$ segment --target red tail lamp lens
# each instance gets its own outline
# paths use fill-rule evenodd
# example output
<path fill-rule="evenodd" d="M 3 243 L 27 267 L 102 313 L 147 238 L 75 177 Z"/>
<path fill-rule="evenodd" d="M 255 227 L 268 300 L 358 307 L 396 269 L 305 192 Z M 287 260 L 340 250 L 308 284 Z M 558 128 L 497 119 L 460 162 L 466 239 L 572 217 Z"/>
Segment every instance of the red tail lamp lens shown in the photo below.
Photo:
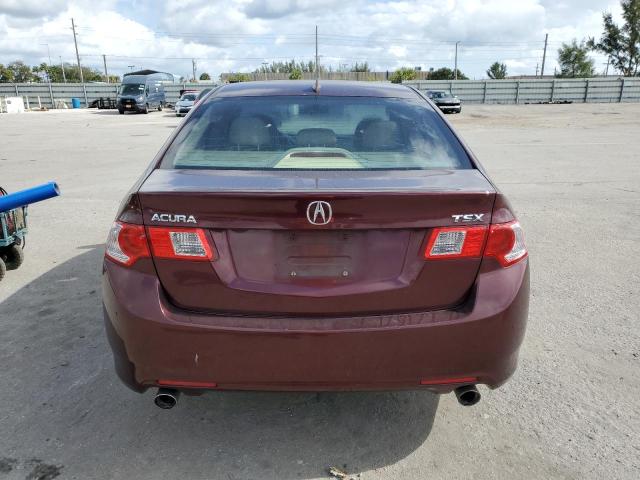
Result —
<path fill-rule="evenodd" d="M 516 263 L 526 257 L 528 254 L 525 243 L 524 233 L 519 223 L 516 221 L 507 223 L 491 225 L 486 249 L 485 250 L 485 256 L 496 258 L 504 268 Z"/>
<path fill-rule="evenodd" d="M 488 228 L 485 226 L 478 226 L 476 227 L 449 227 L 435 228 L 432 232 L 424 254 L 425 259 L 443 259 L 473 257 L 481 257 Z"/>
<path fill-rule="evenodd" d="M 123 265 L 130 266 L 134 264 L 138 259 L 150 256 L 149 248 L 147 242 L 144 227 L 140 225 L 136 225 L 119 222 L 115 222 L 110 230 L 106 245 L 105 255 L 112 260 Z"/>
<path fill-rule="evenodd" d="M 163 258 L 207 261 L 214 258 L 213 251 L 207 240 L 205 233 L 202 229 L 194 228 L 177 228 L 149 227 L 148 231 L 154 257 Z"/>

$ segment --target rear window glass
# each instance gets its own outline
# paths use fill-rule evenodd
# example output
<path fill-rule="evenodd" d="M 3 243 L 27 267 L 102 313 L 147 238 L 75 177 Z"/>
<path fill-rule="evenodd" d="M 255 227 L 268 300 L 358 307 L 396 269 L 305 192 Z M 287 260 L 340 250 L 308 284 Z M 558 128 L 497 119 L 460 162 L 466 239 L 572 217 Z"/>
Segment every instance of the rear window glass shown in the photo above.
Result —
<path fill-rule="evenodd" d="M 458 141 L 438 115 L 424 101 L 395 98 L 358 97 L 309 96 L 223 97 L 210 99 L 194 111 L 167 151 L 160 168 L 256 169 L 329 170 L 352 169 L 375 170 L 415 169 L 461 169 L 472 168 L 469 158 Z"/>

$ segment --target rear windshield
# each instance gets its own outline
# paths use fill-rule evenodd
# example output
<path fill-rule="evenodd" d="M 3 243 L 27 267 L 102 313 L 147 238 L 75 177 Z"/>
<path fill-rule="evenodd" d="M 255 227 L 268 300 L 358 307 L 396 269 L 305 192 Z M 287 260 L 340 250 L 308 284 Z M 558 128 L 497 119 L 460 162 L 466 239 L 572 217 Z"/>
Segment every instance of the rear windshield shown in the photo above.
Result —
<path fill-rule="evenodd" d="M 160 168 L 254 169 L 329 170 L 352 169 L 375 170 L 424 169 L 465 169 L 473 168 L 468 157 L 458 141 L 435 111 L 420 99 L 381 98 L 373 97 L 338 97 L 311 95 L 305 96 L 213 97 L 194 111 L 165 154 Z"/>

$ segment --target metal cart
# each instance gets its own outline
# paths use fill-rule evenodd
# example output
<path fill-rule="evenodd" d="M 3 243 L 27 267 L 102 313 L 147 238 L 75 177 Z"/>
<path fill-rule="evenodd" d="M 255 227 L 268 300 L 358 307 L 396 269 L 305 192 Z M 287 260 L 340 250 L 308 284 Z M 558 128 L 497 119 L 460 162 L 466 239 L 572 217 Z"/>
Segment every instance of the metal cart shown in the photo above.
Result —
<path fill-rule="evenodd" d="M 20 267 L 23 262 L 24 256 L 23 249 L 25 241 L 25 236 L 27 232 L 27 206 L 23 206 L 0 213 L 0 282 L 3 278 L 7 270 L 14 270 Z M 6 195 L 6 192 L 0 186 L 0 195 Z"/>

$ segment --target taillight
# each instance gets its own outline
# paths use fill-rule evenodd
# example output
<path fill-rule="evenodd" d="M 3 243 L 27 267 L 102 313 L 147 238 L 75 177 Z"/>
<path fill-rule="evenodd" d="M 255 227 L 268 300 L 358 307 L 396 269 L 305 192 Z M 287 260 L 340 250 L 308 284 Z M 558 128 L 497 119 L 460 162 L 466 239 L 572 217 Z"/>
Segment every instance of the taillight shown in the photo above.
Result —
<path fill-rule="evenodd" d="M 474 227 L 449 227 L 435 228 L 432 232 L 424 254 L 425 259 L 443 259 L 473 257 L 481 257 L 487 232 L 487 226 L 476 226 Z"/>
<path fill-rule="evenodd" d="M 152 251 L 154 257 L 161 258 L 192 260 L 212 260 L 214 256 L 213 250 L 206 238 L 205 232 L 201 229 L 195 228 L 176 228 L 150 227 L 145 231 L 145 226 L 119 222 L 115 222 L 110 230 L 106 245 L 105 255 L 112 260 L 126 266 L 132 266 L 139 258 L 150 257 Z M 148 245 L 151 244 L 151 252 Z"/>
<path fill-rule="evenodd" d="M 485 252 L 485 256 L 494 257 L 498 260 L 503 267 L 509 266 L 526 257 L 528 253 L 525 244 L 524 233 L 518 221 L 515 221 L 507 223 L 491 225 L 489 235 Z"/>
<path fill-rule="evenodd" d="M 201 229 L 195 228 L 179 228 L 149 227 L 148 230 L 149 237 L 154 257 L 174 259 L 200 260 L 205 261 L 214 259 L 213 251 L 206 238 L 205 232 Z"/>
<path fill-rule="evenodd" d="M 146 238 L 145 231 L 143 226 L 119 222 L 114 222 L 107 239 L 106 246 L 105 255 L 116 262 L 128 266 L 133 265 L 138 259 L 150 256 L 149 249 Z"/>
<path fill-rule="evenodd" d="M 523 230 L 517 221 L 493 225 L 488 226 L 460 227 L 451 227 L 433 228 L 423 257 L 428 260 L 482 257 L 484 252 L 484 257 L 495 257 L 503 267 L 507 267 L 519 261 L 527 256 Z"/>

